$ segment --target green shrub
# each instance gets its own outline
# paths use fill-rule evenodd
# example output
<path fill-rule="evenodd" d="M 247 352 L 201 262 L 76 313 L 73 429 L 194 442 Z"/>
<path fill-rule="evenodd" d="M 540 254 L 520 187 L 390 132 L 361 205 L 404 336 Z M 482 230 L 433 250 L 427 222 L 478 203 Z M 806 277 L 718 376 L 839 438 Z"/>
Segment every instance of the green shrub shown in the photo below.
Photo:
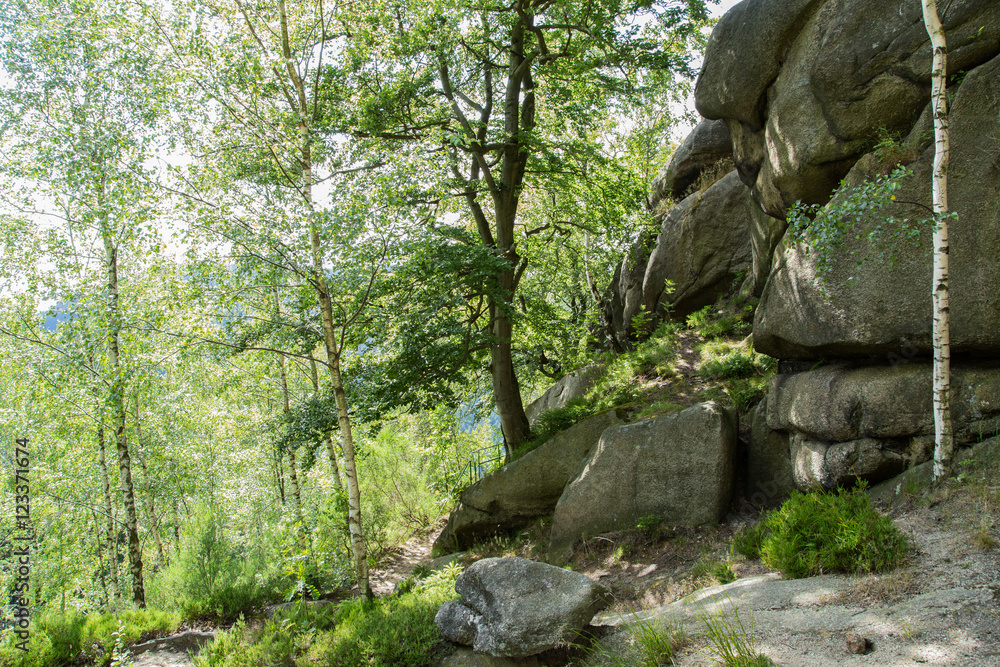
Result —
<path fill-rule="evenodd" d="M 277 548 L 264 544 L 239 546 L 227 535 L 224 518 L 208 507 L 199 507 L 185 524 L 181 536 L 179 552 L 166 568 L 150 579 L 149 598 L 155 606 L 178 611 L 186 618 L 235 618 L 253 613 L 266 604 L 280 600 L 284 591 L 293 585 L 277 570 L 283 560 L 276 554 Z"/>
<path fill-rule="evenodd" d="M 439 648 L 443 643 L 433 618 L 443 602 L 456 598 L 454 583 L 462 568 L 452 565 L 415 583 L 408 592 L 371 601 L 353 600 L 342 603 L 332 611 L 313 611 L 306 607 L 277 615 L 257 632 L 240 623 L 230 631 L 221 633 L 195 660 L 198 667 L 270 667 L 274 665 L 321 664 L 336 667 L 386 667 L 404 665 L 411 667 L 429 667 L 440 662 Z"/>
<path fill-rule="evenodd" d="M 881 515 L 872 507 L 862 485 L 851 490 L 841 489 L 836 492 L 793 493 L 781 507 L 770 514 L 752 531 L 747 530 L 733 546 L 742 553 L 752 554 L 756 541 L 761 539 L 757 531 L 764 534 L 759 551 L 764 563 L 792 578 L 835 572 L 859 573 L 889 570 L 906 557 L 907 541 L 888 517 Z"/>

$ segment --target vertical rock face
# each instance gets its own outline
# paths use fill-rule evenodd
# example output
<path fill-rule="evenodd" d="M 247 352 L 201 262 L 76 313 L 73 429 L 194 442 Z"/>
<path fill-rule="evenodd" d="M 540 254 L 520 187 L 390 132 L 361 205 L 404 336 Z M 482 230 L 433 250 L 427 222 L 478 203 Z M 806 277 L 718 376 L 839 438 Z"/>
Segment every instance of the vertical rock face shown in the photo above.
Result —
<path fill-rule="evenodd" d="M 474 647 L 474 651 L 498 657 L 526 657 L 574 641 L 596 613 L 607 607 L 611 600 L 610 591 L 583 575 L 546 564 L 519 558 L 491 558 L 477 561 L 458 577 L 455 587 L 462 600 L 444 603 L 437 613 L 435 623 L 447 639 Z"/>
<path fill-rule="evenodd" d="M 634 424 L 608 428 L 589 457 L 584 461 L 558 501 L 553 518 L 549 560 L 560 564 L 570 557 L 573 543 L 584 536 L 633 527 L 643 516 L 658 515 L 667 523 L 696 525 L 720 520 L 728 509 L 732 490 L 737 432 L 735 411 L 713 403 L 706 403 L 679 412 Z"/>
<path fill-rule="evenodd" d="M 737 169 L 766 212 L 781 218 L 794 202 L 824 203 L 851 166 L 879 140 L 879 131 L 908 132 L 929 99 L 930 43 L 923 25 L 920 3 L 894 0 L 743 0 L 720 20 L 710 39 L 696 89 L 696 107 L 705 118 L 725 120 L 730 129 Z M 979 0 L 957 0 L 949 5 L 943 17 L 949 45 L 949 74 L 968 71 L 1000 53 L 1000 11 L 996 3 Z"/>
<path fill-rule="evenodd" d="M 913 172 L 896 195 L 898 203 L 884 213 L 864 217 L 844 250 L 837 252 L 829 273 L 821 274 L 816 264 L 816 253 L 786 241 L 781 245 L 756 316 L 754 335 L 756 349 L 784 359 L 899 354 L 904 348 L 920 355 L 929 355 L 931 344 L 931 299 L 930 228 L 924 230 L 921 243 L 889 237 L 890 229 L 880 239 L 885 248 L 870 247 L 866 233 L 887 214 L 916 221 L 928 218 L 933 147 L 920 152 L 920 136 L 929 137 L 930 126 L 920 123 L 909 143 L 919 157 L 908 166 Z M 987 250 L 1000 248 L 1000 131 L 1000 56 L 967 74 L 955 97 L 950 116 L 952 150 L 949 173 L 949 205 L 958 215 L 950 224 L 952 347 L 955 354 L 997 354 L 1000 342 L 1000 253 Z M 847 184 L 857 184 L 885 172 L 885 166 L 873 157 L 860 161 L 847 177 Z M 830 204 L 836 205 L 845 198 L 838 194 Z M 886 257 L 880 260 L 875 253 L 885 251 Z M 887 260 L 894 254 L 894 265 Z"/>

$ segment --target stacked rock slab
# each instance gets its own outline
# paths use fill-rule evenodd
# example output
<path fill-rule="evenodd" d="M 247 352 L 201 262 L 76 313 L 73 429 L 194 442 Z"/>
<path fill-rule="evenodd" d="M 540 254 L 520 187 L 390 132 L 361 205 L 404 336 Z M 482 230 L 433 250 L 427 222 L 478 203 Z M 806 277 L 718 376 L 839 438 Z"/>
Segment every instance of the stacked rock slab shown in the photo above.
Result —
<path fill-rule="evenodd" d="M 858 367 L 832 365 L 801 373 L 776 375 L 772 380 L 767 402 L 767 426 L 790 435 L 790 451 L 796 485 L 805 489 L 846 485 L 858 479 L 878 481 L 892 477 L 906 469 L 930 459 L 933 449 L 931 364 L 916 361 L 892 367 Z M 956 443 L 961 444 L 976 442 L 1000 432 L 1000 363 L 958 364 L 952 368 L 952 409 Z"/>
<path fill-rule="evenodd" d="M 744 0 L 727 13 L 714 29 L 696 88 L 696 107 L 704 117 L 724 121 L 729 129 L 737 171 L 766 217 L 754 210 L 751 228 L 755 290 L 761 295 L 753 330 L 754 349 L 782 360 L 783 374 L 774 378 L 765 406 L 753 421 L 748 487 L 767 483 L 766 465 L 778 465 L 785 439 L 795 484 L 801 488 L 829 487 L 866 479 L 876 482 L 928 458 L 932 450 L 930 375 L 931 333 L 930 225 L 926 222 L 930 205 L 933 132 L 929 108 L 931 53 L 919 2 L 900 3 L 895 0 Z M 954 0 L 943 13 L 949 49 L 951 156 L 949 170 L 949 206 L 958 216 L 951 224 L 951 299 L 954 413 L 958 443 L 976 441 L 997 431 L 998 410 L 993 401 L 1000 378 L 994 360 L 1000 359 L 1000 137 L 1000 2 Z M 817 248 L 806 248 L 786 235 L 784 218 L 795 201 L 823 205 L 829 210 L 848 202 L 851 193 L 837 190 L 842 178 L 848 188 L 888 175 L 898 163 L 912 171 L 887 209 L 856 220 L 844 247 L 830 250 L 830 270 L 820 270 Z M 873 244 L 868 235 L 890 215 L 922 230 L 916 243 L 890 229 Z"/>
<path fill-rule="evenodd" d="M 574 542 L 585 536 L 630 528 L 642 517 L 656 515 L 668 523 L 695 525 L 719 521 L 728 509 L 732 491 L 737 433 L 736 411 L 710 402 L 675 413 L 628 425 L 612 427 L 605 431 L 596 447 L 564 490 L 555 509 L 550 541 L 549 561 L 558 564 L 569 560 Z"/>
<path fill-rule="evenodd" d="M 658 235 L 640 239 L 618 267 L 609 289 L 610 296 L 605 308 L 612 331 L 608 335 L 622 348 L 627 348 L 634 338 L 648 332 L 634 330 L 634 318 L 642 312 L 650 314 L 649 319 L 671 317 L 680 319 L 714 301 L 731 288 L 736 277 L 751 268 L 752 242 L 747 230 L 751 224 L 751 202 L 735 171 L 692 193 L 688 192 L 704 172 L 718 169 L 720 162 L 732 156 L 729 133 L 725 122 L 705 120 L 698 124 L 674 153 L 666 168 L 652 184 L 651 208 L 661 225 Z"/>
<path fill-rule="evenodd" d="M 577 640 L 580 632 L 591 620 L 595 614 L 608 606 L 612 599 L 608 589 L 575 572 L 520 558 L 491 558 L 478 561 L 465 570 L 456 581 L 455 588 L 462 600 L 443 603 L 435 618 L 435 622 L 444 637 L 454 642 L 471 646 L 476 652 L 498 657 L 520 658 L 533 655 Z"/>
<path fill-rule="evenodd" d="M 588 419 L 566 430 L 532 451 L 488 475 L 462 492 L 459 503 L 450 515 L 446 526 L 435 542 L 435 549 L 446 553 L 468 548 L 480 539 L 494 535 L 508 533 L 523 527 L 536 518 L 551 515 L 564 488 L 607 428 L 621 423 L 614 412 L 608 412 Z"/>

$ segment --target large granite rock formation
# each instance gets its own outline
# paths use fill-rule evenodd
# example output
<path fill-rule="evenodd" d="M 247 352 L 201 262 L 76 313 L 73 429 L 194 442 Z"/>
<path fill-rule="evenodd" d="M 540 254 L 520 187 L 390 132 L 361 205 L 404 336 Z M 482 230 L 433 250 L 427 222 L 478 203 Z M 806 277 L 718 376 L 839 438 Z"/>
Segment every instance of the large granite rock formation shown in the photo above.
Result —
<path fill-rule="evenodd" d="M 794 202 L 824 203 L 855 161 L 871 149 L 881 131 L 908 132 L 929 99 L 931 50 L 919 3 L 893 0 L 743 0 L 720 20 L 710 39 L 696 89 L 696 107 L 705 118 L 725 120 L 730 130 L 737 170 L 767 212 L 781 218 Z M 1000 9 L 996 3 L 979 0 L 958 0 L 949 4 L 943 18 L 949 45 L 949 74 L 969 71 L 1000 53 Z"/>
<path fill-rule="evenodd" d="M 908 203 L 895 205 L 888 211 L 864 218 L 825 275 L 818 271 L 815 253 L 786 241 L 781 244 L 755 319 L 754 336 L 756 350 L 785 359 L 899 354 L 905 348 L 927 356 L 931 347 L 931 274 L 929 228 L 922 235 L 922 244 L 906 239 L 883 239 L 895 256 L 895 265 L 872 257 L 878 249 L 869 247 L 865 233 L 887 213 L 916 221 L 928 218 L 933 150 L 930 146 L 909 167 L 913 173 L 903 184 L 895 200 Z M 1000 252 L 987 250 L 1000 248 L 1000 139 L 997 135 L 1000 115 L 1000 56 L 967 74 L 956 95 L 950 115 L 951 141 L 949 204 L 958 217 L 950 222 L 951 336 L 953 354 L 997 354 L 1000 343 Z M 861 160 L 847 176 L 847 185 L 860 183 L 885 172 L 884 162 L 873 156 Z M 917 124 L 910 143 L 918 150 L 917 136 L 927 137 L 922 143 L 929 144 L 929 122 Z M 851 254 L 855 250 L 868 257 L 860 265 Z M 833 206 L 844 198 L 842 194 L 834 197 Z"/>
<path fill-rule="evenodd" d="M 697 525 L 720 520 L 728 510 L 733 486 L 737 432 L 736 412 L 715 403 L 706 403 L 682 411 L 633 424 L 608 428 L 568 485 L 556 505 L 551 532 L 549 561 L 562 564 L 570 557 L 573 543 L 584 536 L 634 527 L 639 518 L 657 514 L 667 523 Z"/>
<path fill-rule="evenodd" d="M 736 277 L 750 268 L 752 261 L 752 243 L 747 231 L 751 224 L 751 201 L 734 170 L 701 192 L 693 193 L 668 211 L 662 221 L 660 232 L 653 242 L 640 242 L 621 264 L 611 287 L 612 294 L 610 307 L 615 337 L 624 344 L 636 333 L 632 328 L 633 318 L 642 311 L 658 317 L 668 316 L 681 319 L 704 306 L 713 303 L 732 286 Z M 666 289 L 669 280 L 671 290 Z"/>
<path fill-rule="evenodd" d="M 528 405 L 525 409 L 526 414 L 532 427 L 536 424 L 539 416 L 544 412 L 564 407 L 573 399 L 584 397 L 594 385 L 601 374 L 601 366 L 592 365 L 568 373 L 556 382 L 541 396 Z"/>
<path fill-rule="evenodd" d="M 753 331 L 754 349 L 789 362 L 773 382 L 765 405 L 755 415 L 748 454 L 747 493 L 765 499 L 769 465 L 787 466 L 800 489 L 848 484 L 859 478 L 878 481 L 928 458 L 933 447 L 929 361 L 931 346 L 931 294 L 929 225 L 921 235 L 921 245 L 888 231 L 873 245 L 867 233 L 890 215 L 916 226 L 928 218 L 933 150 L 929 104 L 931 55 L 919 4 L 890 0 L 744 0 L 724 16 L 713 31 L 696 89 L 696 104 L 702 116 L 727 123 L 737 171 L 760 208 L 750 211 L 754 289 L 761 296 Z M 1000 179 L 1000 2 L 957 0 L 942 10 L 949 46 L 951 148 L 949 202 L 958 219 L 951 223 L 951 305 L 957 442 L 973 442 L 1000 430 L 995 394 L 1000 372 L 991 360 L 1000 355 Z M 820 269 L 819 253 L 786 236 L 785 215 L 797 200 L 834 210 L 852 197 L 849 189 L 887 174 L 899 163 L 912 170 L 889 209 L 856 219 L 845 246 L 828 253 L 830 269 Z M 788 485 L 787 469 L 772 477 L 774 489 Z M 820 359 L 839 363 L 809 371 Z"/>
<path fill-rule="evenodd" d="M 435 542 L 435 550 L 449 552 L 467 548 L 482 538 L 511 532 L 523 527 L 537 518 L 551 514 L 567 483 L 572 479 L 581 463 L 598 441 L 605 429 L 621 423 L 613 411 L 589 418 L 564 431 L 532 451 L 488 475 L 462 492 L 459 503 L 450 515 L 446 526 Z"/>
<path fill-rule="evenodd" d="M 456 581 L 455 588 L 462 600 L 443 603 L 435 618 L 435 622 L 444 637 L 454 642 L 472 646 L 475 651 L 498 657 L 525 657 L 578 640 L 580 632 L 591 620 L 595 614 L 608 606 L 612 599 L 609 590 L 579 573 L 520 558 L 491 558 L 478 561 L 465 570 Z"/>

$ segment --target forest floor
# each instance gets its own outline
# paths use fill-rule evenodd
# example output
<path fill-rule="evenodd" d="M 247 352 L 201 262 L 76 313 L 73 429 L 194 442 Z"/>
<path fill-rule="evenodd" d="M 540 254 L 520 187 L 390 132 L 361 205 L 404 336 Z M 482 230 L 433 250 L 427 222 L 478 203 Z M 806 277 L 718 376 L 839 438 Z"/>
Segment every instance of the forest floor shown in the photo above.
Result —
<path fill-rule="evenodd" d="M 759 562 L 734 553 L 730 546 L 733 533 L 757 517 L 749 505 L 738 506 L 722 525 L 692 528 L 658 525 L 596 536 L 578 545 L 570 566 L 611 589 L 616 603 L 593 621 L 603 650 L 622 660 L 634 646 L 628 624 L 637 620 L 682 627 L 690 638 L 673 663 L 683 667 L 714 665 L 698 613 L 719 610 L 730 619 L 735 606 L 744 631 L 751 632 L 757 648 L 780 666 L 799 667 L 827 665 L 909 667 L 930 664 L 952 667 L 1000 667 L 1000 495 L 994 470 L 981 483 L 954 483 L 947 491 L 904 496 L 887 511 L 912 547 L 905 563 L 891 572 L 873 575 L 829 575 L 786 581 Z M 372 588 L 379 597 L 390 594 L 397 583 L 431 561 L 431 546 L 441 527 L 440 523 L 396 548 L 371 573 Z M 515 536 L 495 539 L 460 556 L 461 566 L 488 556 L 519 556 L 541 560 L 550 526 L 544 521 Z M 192 664 L 187 655 L 206 635 L 188 632 L 134 647 L 134 667 L 187 667 Z M 547 665 L 600 665 L 602 660 L 594 651 L 543 656 Z M 870 643 L 867 655 L 848 653 L 846 633 L 857 633 Z"/>
<path fill-rule="evenodd" d="M 962 667 L 1000 667 L 1000 489 L 996 467 L 978 481 L 953 482 L 945 491 L 917 493 L 897 499 L 887 513 L 910 542 L 910 552 L 903 565 L 885 574 L 829 575 L 786 581 L 759 562 L 734 553 L 730 546 L 733 533 L 756 517 L 749 506 L 738 507 L 722 525 L 694 528 L 655 526 L 597 536 L 577 545 L 571 567 L 608 587 L 617 602 L 594 620 L 603 649 L 613 656 L 611 664 L 625 664 L 633 641 L 628 622 L 649 621 L 683 628 L 689 639 L 673 663 L 685 667 L 722 664 L 713 659 L 698 613 L 719 611 L 734 623 L 733 607 L 740 613 L 733 632 L 751 633 L 758 650 L 781 666 L 806 667 L 829 665 L 907 667 L 929 664 Z M 540 559 L 549 526 L 541 522 L 516 537 L 495 540 L 465 555 L 463 565 L 485 556 L 517 556 Z M 593 651 L 579 655 L 544 656 L 544 665 L 603 665 Z M 851 654 L 846 646 L 848 632 L 858 633 L 868 644 L 867 654 Z"/>

